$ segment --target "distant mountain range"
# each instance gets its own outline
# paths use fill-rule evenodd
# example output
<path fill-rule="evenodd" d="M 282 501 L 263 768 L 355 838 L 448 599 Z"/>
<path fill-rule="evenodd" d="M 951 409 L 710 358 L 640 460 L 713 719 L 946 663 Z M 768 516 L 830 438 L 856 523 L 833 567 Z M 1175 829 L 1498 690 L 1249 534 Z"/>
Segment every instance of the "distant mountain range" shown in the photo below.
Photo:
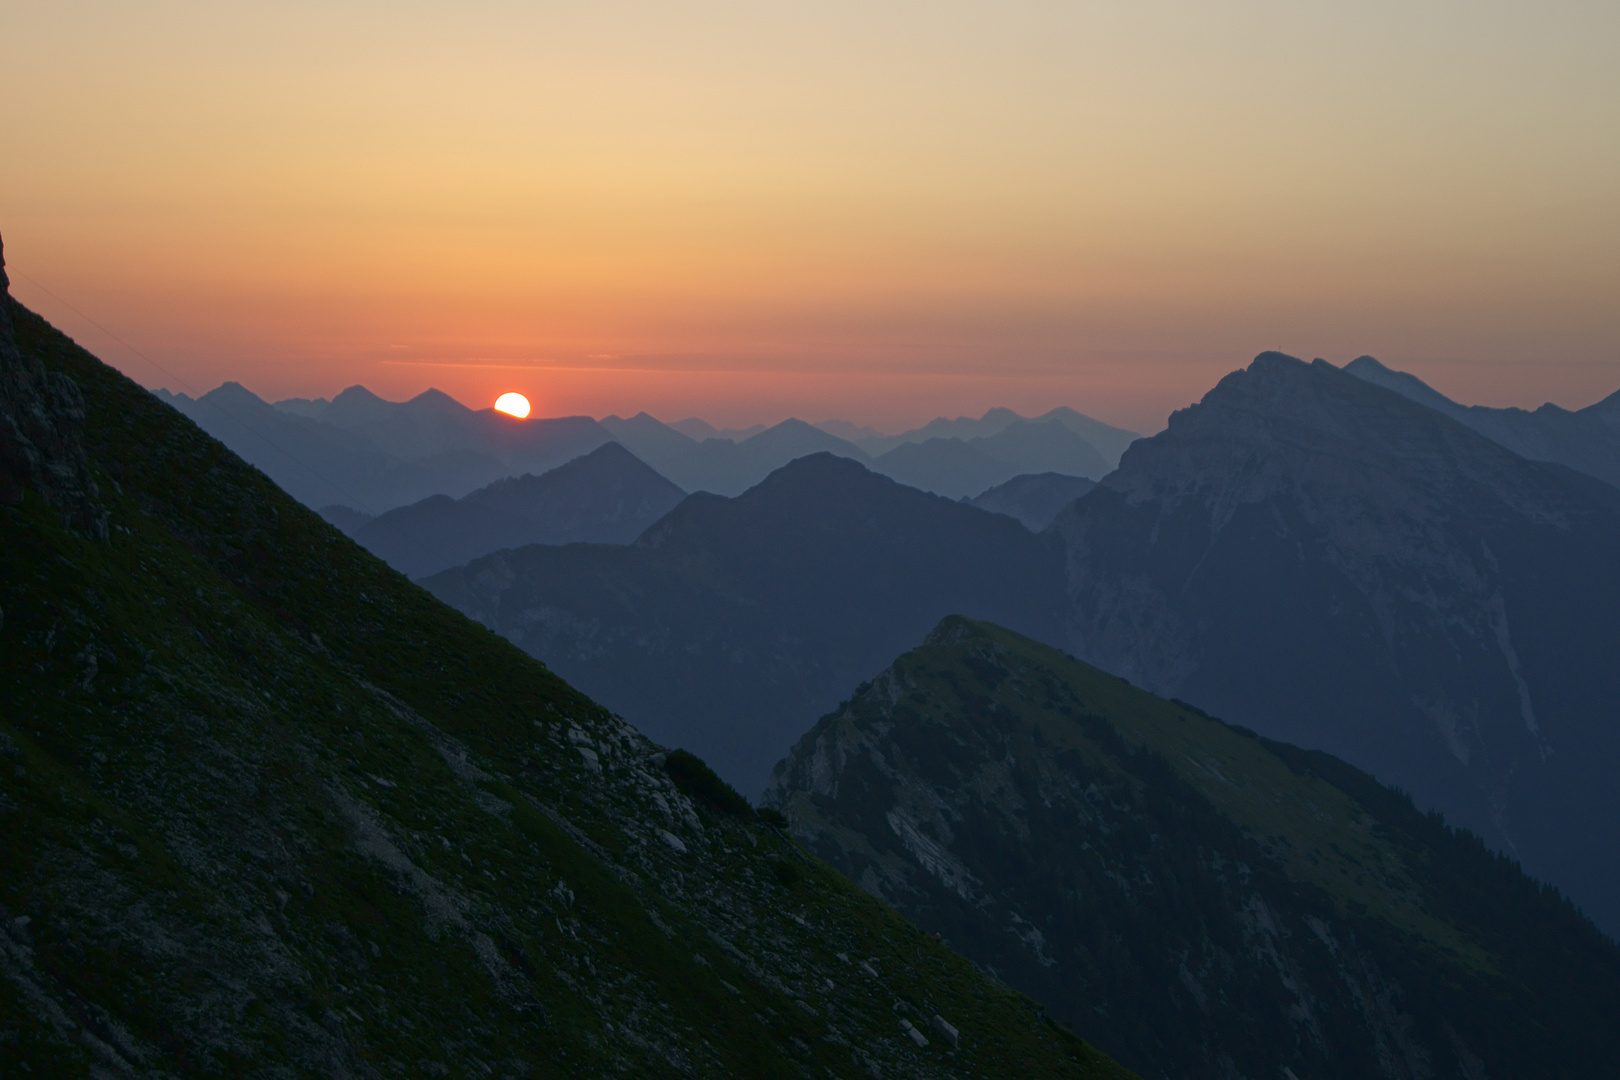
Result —
<path fill-rule="evenodd" d="M 1620 1056 L 1620 947 L 1513 865 L 1338 759 L 1266 740 L 1138 689 L 1061 653 L 991 625 L 952 617 L 813 728 L 774 771 L 764 802 L 786 813 L 794 835 L 813 851 L 1072 1025 L 1143 1077 L 1311 1077 L 1336 1080 L 1603 1075 Z"/>
<path fill-rule="evenodd" d="M 611 436 L 587 416 L 522 421 L 488 409 L 475 411 L 432 389 L 404 403 L 385 402 L 362 387 L 351 387 L 331 401 L 294 400 L 285 407 L 269 405 L 236 383 L 227 383 L 197 399 L 161 391 L 156 393 L 312 509 L 337 503 L 372 515 L 437 494 L 457 498 L 503 477 L 548 471 L 611 440 Z"/>
<path fill-rule="evenodd" d="M 1449 399 L 1414 376 L 1389 369 L 1369 355 L 1350 362 L 1343 370 L 1361 379 L 1389 389 L 1463 423 L 1527 459 L 1559 463 L 1620 487 L 1620 391 L 1582 410 L 1570 411 L 1548 403 L 1534 410 L 1464 406 Z"/>
<path fill-rule="evenodd" d="M 341 506 L 324 510 L 331 520 L 368 549 L 411 578 L 420 577 L 463 564 L 497 550 L 531 544 L 557 545 L 580 542 L 628 544 L 685 498 L 685 493 L 613 441 L 546 473 L 499 480 L 458 500 L 440 494 L 362 522 Z"/>
<path fill-rule="evenodd" d="M 161 390 L 155 392 L 311 508 L 344 507 L 372 516 L 440 494 L 456 499 L 504 477 L 542 473 L 615 440 L 682 489 L 737 496 L 795 458 L 823 451 L 850 458 L 911 485 L 955 498 L 976 495 L 1019 474 L 1052 471 L 1098 479 L 1114 466 L 1123 447 L 1136 436 L 1062 408 L 1030 422 L 1005 409 L 992 410 L 979 420 L 936 421 L 916 431 L 857 445 L 801 420 L 722 432 L 695 418 L 667 425 L 648 415 L 517 420 L 489 409 L 471 410 L 433 389 L 405 402 L 387 402 L 357 385 L 331 399 L 290 399 L 270 405 L 238 384 L 229 382 L 197 399 Z"/>
<path fill-rule="evenodd" d="M 769 770 L 803 732 L 862 679 L 870 678 L 946 614 L 965 611 L 1052 641 L 1060 634 L 1064 599 L 1061 554 L 1055 536 L 1038 536 L 1008 517 L 905 487 L 846 459 L 824 453 L 797 459 L 736 499 L 694 494 L 628 547 L 577 545 L 504 551 L 425 579 L 424 585 L 443 600 L 502 634 L 659 740 L 691 748 L 748 795 L 761 790 Z"/>
<path fill-rule="evenodd" d="M 1164 432 L 1131 445 L 1118 470 L 1059 515 L 1054 526 L 1066 548 L 1070 648 L 1077 656 L 1159 694 L 1179 697 L 1272 738 L 1331 752 L 1403 789 L 1522 860 L 1527 870 L 1564 888 L 1612 934 L 1620 931 L 1620 776 L 1620 491 L 1561 465 L 1529 461 L 1444 414 L 1320 361 L 1310 365 L 1273 352 L 1225 378 L 1199 404 L 1175 414 Z"/>

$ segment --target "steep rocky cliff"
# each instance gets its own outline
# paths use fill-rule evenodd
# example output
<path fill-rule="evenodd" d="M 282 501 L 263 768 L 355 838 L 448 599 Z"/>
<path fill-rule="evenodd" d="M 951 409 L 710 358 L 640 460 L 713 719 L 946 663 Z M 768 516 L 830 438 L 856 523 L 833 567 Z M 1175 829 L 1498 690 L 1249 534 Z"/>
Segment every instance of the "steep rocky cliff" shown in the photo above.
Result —
<path fill-rule="evenodd" d="M 1620 844 L 1620 713 L 1620 616 L 1620 513 L 1612 489 L 1557 465 L 1528 461 L 1446 416 L 1326 365 L 1266 353 L 1172 418 L 1166 431 L 1131 445 L 1117 471 L 1057 518 L 1068 552 L 1072 652 L 1155 692 L 1178 696 L 1269 736 L 1336 754 L 1475 830 L 1572 895 L 1612 933 L 1620 931 L 1620 862 L 1602 855 Z"/>
<path fill-rule="evenodd" d="M 807 846 L 957 948 L 1091 1034 L 1101 1047 L 1148 1077 L 1452 1078 L 1582 1076 L 1606 1072 L 1620 1053 L 1620 950 L 1562 900 L 1511 865 L 1339 760 L 1262 739 L 1140 690 L 1045 646 L 987 624 L 952 617 L 805 736 L 775 772 L 766 796 Z"/>

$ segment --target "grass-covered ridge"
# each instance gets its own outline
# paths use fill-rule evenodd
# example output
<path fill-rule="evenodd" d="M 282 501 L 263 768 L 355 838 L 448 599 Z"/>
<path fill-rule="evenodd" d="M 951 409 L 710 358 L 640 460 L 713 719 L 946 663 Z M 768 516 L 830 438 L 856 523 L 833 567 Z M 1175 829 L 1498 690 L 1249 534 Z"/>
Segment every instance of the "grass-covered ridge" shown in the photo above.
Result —
<path fill-rule="evenodd" d="M 691 799 L 651 760 L 658 749 L 508 643 L 435 601 L 296 503 L 181 416 L 15 305 L 20 348 L 76 381 L 87 402 L 86 444 L 112 527 L 107 543 L 76 534 L 32 492 L 0 517 L 0 1061 L 28 1063 L 32 1075 L 591 1076 L 1118 1076 L 1118 1067 L 758 821 Z M 962 1033 L 954 1048 L 928 1026 L 937 1012 Z"/>
<path fill-rule="evenodd" d="M 1287 1068 L 1299 1077 L 1564 1076 L 1602 1072 L 1620 1053 L 1620 950 L 1554 891 L 1338 759 L 1263 740 L 999 627 L 954 616 L 805 736 L 776 773 L 767 796 L 810 849 L 1086 1031 L 1098 1045 L 1144 1075 L 1278 1075 Z"/>

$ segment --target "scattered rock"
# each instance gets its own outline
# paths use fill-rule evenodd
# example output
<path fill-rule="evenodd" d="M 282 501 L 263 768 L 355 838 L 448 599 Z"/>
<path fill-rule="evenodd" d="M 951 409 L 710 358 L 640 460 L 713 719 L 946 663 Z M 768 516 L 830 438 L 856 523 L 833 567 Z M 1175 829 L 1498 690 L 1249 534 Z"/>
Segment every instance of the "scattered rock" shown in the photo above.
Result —
<path fill-rule="evenodd" d="M 934 1014 L 930 1023 L 931 1027 L 954 1048 L 959 1046 L 960 1037 L 958 1029 L 938 1014 Z"/>

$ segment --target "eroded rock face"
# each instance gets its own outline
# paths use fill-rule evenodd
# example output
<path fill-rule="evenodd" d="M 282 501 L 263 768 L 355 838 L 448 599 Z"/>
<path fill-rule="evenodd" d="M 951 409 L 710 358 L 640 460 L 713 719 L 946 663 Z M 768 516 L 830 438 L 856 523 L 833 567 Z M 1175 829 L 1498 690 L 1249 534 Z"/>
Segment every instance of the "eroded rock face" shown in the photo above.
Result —
<path fill-rule="evenodd" d="M 81 437 L 86 407 L 78 387 L 63 373 L 47 373 L 38 360 L 24 357 L 17 348 L 9 294 L 9 280 L 4 271 L 3 241 L 0 241 L 0 505 L 20 504 L 30 486 L 61 511 L 76 528 L 100 539 L 107 538 L 107 515 L 90 472 Z"/>

